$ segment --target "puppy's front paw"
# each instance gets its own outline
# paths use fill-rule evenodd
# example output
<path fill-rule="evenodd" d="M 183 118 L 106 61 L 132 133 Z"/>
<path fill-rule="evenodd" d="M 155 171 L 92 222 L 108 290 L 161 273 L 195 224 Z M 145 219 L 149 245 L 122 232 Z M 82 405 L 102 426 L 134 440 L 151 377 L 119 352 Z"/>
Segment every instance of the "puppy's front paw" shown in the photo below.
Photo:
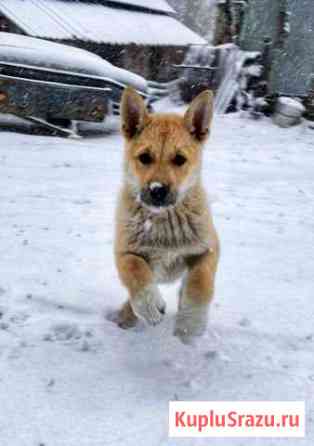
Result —
<path fill-rule="evenodd" d="M 166 310 L 166 304 L 162 298 L 159 291 L 157 287 L 151 286 L 138 293 L 131 301 L 131 304 L 133 311 L 138 318 L 141 319 L 148 324 L 154 326 L 159 324 L 162 320 Z"/>
<path fill-rule="evenodd" d="M 206 331 L 208 323 L 208 310 L 209 306 L 206 304 L 198 304 L 193 302 L 189 302 L 185 301 L 180 307 L 177 315 L 175 328 L 174 335 L 180 339 L 184 344 L 191 345 L 195 344 L 195 343 L 199 337 L 203 336 Z"/>
<path fill-rule="evenodd" d="M 138 320 L 138 319 L 134 313 L 129 301 L 128 300 L 118 312 L 112 312 L 107 315 L 107 319 L 115 323 L 121 328 L 126 330 L 135 327 Z"/>

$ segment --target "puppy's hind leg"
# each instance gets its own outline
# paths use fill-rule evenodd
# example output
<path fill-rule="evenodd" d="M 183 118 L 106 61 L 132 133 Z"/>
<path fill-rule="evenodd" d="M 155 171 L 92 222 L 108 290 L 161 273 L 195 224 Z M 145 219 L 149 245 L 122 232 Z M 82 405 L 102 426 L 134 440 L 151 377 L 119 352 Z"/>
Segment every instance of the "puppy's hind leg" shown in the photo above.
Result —
<path fill-rule="evenodd" d="M 128 289 L 130 298 L 129 303 L 122 311 L 127 310 L 130 317 L 130 310 L 132 310 L 134 316 L 142 320 L 150 325 L 156 325 L 160 323 L 165 313 L 165 303 L 160 294 L 159 290 L 153 280 L 153 274 L 147 262 L 142 257 L 132 254 L 123 254 L 118 256 L 117 263 L 119 274 L 122 282 L 126 287 Z"/>

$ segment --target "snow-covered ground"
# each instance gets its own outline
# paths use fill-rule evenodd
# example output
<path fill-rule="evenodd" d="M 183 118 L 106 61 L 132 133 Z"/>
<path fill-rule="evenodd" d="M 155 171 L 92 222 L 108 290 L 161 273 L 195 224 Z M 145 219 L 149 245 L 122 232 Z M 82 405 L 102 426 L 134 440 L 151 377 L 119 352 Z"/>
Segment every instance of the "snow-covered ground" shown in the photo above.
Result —
<path fill-rule="evenodd" d="M 215 302 L 212 307 L 210 331 L 196 349 L 183 346 L 172 335 L 176 301 L 176 287 L 164 288 L 169 310 L 165 321 L 161 326 L 127 332 L 120 330 L 105 317 L 125 300 L 126 293 L 119 283 L 112 255 L 114 208 L 121 177 L 122 141 L 118 134 L 75 141 L 8 133 L 0 133 L 0 446 L 170 446 L 223 445 L 312 446 L 314 441 L 314 175 L 314 131 L 302 126 L 285 130 L 277 128 L 267 119 L 257 122 L 230 115 L 217 118 L 205 156 L 204 179 L 213 201 L 213 209 L 222 244 L 222 253 Z M 307 436 L 305 440 L 238 439 L 182 440 L 168 439 L 168 402 L 173 399 L 188 400 L 305 400 L 307 407 Z"/>

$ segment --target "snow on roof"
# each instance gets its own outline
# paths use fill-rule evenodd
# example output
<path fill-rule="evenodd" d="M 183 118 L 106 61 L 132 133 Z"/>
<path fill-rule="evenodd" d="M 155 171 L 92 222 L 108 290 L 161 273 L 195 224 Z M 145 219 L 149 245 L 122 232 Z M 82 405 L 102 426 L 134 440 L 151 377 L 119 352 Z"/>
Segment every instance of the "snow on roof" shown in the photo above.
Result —
<path fill-rule="evenodd" d="M 167 13 L 173 13 L 175 12 L 173 8 L 169 5 L 167 1 L 163 0 L 110 0 L 111 2 L 123 4 L 127 4 L 140 7 L 146 9 L 159 11 Z"/>
<path fill-rule="evenodd" d="M 0 10 L 26 33 L 31 36 L 61 40 L 66 39 L 71 40 L 76 39 L 101 43 L 123 44 L 132 43 L 143 45 L 160 45 L 183 46 L 191 44 L 206 44 L 205 40 L 174 18 L 163 14 L 151 14 L 144 12 L 120 9 L 99 4 L 76 2 L 67 2 L 60 0 L 9 0 L 0 0 Z"/>

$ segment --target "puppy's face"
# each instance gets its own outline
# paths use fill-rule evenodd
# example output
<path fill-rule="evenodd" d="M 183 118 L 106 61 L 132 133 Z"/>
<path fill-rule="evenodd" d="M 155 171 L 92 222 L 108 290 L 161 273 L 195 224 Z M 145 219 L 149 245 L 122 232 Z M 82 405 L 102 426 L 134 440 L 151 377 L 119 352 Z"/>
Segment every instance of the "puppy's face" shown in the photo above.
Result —
<path fill-rule="evenodd" d="M 199 177 L 202 154 L 202 146 L 208 135 L 212 116 L 212 94 L 208 91 L 204 92 L 195 99 L 184 116 L 172 114 L 148 114 L 144 101 L 133 89 L 127 88 L 124 93 L 121 105 L 122 129 L 126 142 L 125 166 L 127 182 L 133 193 L 141 203 L 155 212 L 159 212 L 177 204 L 195 184 Z"/>

